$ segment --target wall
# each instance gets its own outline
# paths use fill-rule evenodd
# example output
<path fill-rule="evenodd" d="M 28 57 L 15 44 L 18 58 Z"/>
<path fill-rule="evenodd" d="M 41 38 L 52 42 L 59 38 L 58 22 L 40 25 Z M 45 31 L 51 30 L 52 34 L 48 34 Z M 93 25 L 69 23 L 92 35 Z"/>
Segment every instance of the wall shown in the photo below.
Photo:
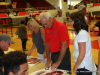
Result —
<path fill-rule="evenodd" d="M 65 17 L 66 17 L 66 13 L 68 10 L 68 6 L 67 2 L 64 2 L 64 0 L 61 0 L 62 4 L 62 16 Z"/>
<path fill-rule="evenodd" d="M 15 16 L 13 15 L 9 17 L 8 16 L 2 17 L 0 19 L 0 23 L 8 21 L 10 21 L 6 19 L 11 18 L 11 23 L 15 23 L 12 25 L 19 25 L 22 19 L 23 20 L 24 20 L 26 16 L 26 15 L 22 13 L 24 15 L 22 16 Z M 46 11 L 50 13 L 51 13 L 53 19 L 56 15 L 57 17 L 57 10 L 40 10 L 42 11 Z M 2 14 L 2 13 L 1 12 L 1 14 Z M 6 15 L 7 15 L 7 14 L 6 13 Z M 27 17 L 28 17 L 28 16 L 27 15 Z M 37 17 L 38 19 L 38 16 Z M 30 18 L 30 17 L 29 16 L 29 18 Z M 5 19 L 2 19 L 3 18 Z"/>
<path fill-rule="evenodd" d="M 100 6 L 97 6 L 89 8 L 90 9 L 93 11 L 100 11 Z"/>
<path fill-rule="evenodd" d="M 57 10 L 47 10 L 50 14 L 51 12 L 51 14 L 53 18 L 58 14 Z"/>

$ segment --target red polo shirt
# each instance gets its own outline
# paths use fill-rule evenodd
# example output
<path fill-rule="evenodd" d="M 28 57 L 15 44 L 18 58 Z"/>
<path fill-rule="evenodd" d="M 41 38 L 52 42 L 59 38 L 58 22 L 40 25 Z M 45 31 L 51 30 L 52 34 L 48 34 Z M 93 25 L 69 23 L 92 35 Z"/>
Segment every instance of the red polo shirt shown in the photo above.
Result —
<path fill-rule="evenodd" d="M 49 48 L 52 53 L 55 53 L 61 50 L 61 42 L 67 41 L 67 46 L 66 46 L 68 49 L 69 45 L 69 39 L 68 30 L 66 25 L 62 23 L 57 21 L 57 20 L 54 19 L 54 23 L 52 28 L 47 28 L 46 26 L 45 31 L 45 42 L 48 43 L 49 43 Z"/>

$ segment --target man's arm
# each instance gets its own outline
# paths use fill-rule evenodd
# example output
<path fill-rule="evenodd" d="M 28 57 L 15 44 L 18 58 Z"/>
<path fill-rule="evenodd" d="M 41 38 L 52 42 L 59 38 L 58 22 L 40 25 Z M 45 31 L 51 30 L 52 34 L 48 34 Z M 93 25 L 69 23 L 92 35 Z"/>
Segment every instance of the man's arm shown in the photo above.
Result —
<path fill-rule="evenodd" d="M 46 65 L 45 63 L 46 68 L 48 68 L 51 61 L 52 64 L 52 61 L 50 57 L 50 54 L 49 43 L 45 43 L 45 48 L 47 60 Z"/>
<path fill-rule="evenodd" d="M 62 44 L 60 54 L 58 58 L 57 62 L 54 63 L 51 68 L 53 71 L 56 67 L 56 70 L 62 61 L 65 55 L 67 46 L 67 41 L 65 41 L 60 44 Z"/>
<path fill-rule="evenodd" d="M 49 47 L 49 43 L 45 43 L 45 49 L 47 57 L 47 60 L 50 59 L 50 52 Z"/>
<path fill-rule="evenodd" d="M 58 61 L 61 62 L 62 62 L 63 59 L 65 55 L 67 46 L 67 41 L 65 41 L 60 44 L 62 44 L 60 54 L 58 58 Z"/>

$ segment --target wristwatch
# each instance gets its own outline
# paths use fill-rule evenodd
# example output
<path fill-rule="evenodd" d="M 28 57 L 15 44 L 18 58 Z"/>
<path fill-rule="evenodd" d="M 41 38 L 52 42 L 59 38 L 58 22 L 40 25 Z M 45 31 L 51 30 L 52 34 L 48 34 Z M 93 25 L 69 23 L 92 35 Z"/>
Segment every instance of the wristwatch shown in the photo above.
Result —
<path fill-rule="evenodd" d="M 60 64 L 62 62 L 56 61 Z"/>

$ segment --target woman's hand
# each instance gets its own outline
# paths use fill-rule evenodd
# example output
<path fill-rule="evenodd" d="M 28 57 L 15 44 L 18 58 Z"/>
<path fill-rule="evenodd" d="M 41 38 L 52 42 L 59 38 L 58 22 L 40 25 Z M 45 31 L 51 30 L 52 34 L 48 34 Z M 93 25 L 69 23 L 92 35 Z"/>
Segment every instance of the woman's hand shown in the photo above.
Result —
<path fill-rule="evenodd" d="M 73 72 L 76 74 L 77 73 L 77 69 L 74 65 Z"/>
<path fill-rule="evenodd" d="M 31 52 L 30 52 L 26 55 L 29 56 L 31 55 Z"/>
<path fill-rule="evenodd" d="M 100 75 L 100 70 L 98 68 L 97 71 L 97 75 Z"/>

